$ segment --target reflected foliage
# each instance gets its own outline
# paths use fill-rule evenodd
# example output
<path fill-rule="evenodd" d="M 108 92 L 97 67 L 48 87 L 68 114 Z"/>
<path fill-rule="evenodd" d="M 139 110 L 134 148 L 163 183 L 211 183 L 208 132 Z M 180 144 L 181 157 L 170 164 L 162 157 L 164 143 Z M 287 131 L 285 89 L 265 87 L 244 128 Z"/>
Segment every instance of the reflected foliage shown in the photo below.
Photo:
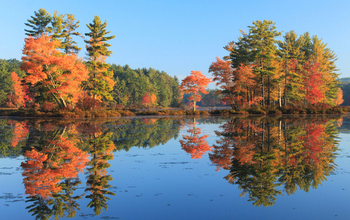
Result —
<path fill-rule="evenodd" d="M 201 132 L 201 129 L 196 127 L 197 121 L 196 123 L 195 117 L 192 122 L 188 123 L 189 128 L 190 129 L 186 131 L 190 134 L 188 135 L 183 135 L 183 140 L 179 140 L 180 143 L 183 150 L 190 154 L 192 159 L 200 159 L 207 151 L 211 151 L 211 146 L 209 146 L 206 140 L 206 138 L 210 136 L 206 135 L 200 136 Z"/>
<path fill-rule="evenodd" d="M 213 152 L 209 154 L 211 161 L 216 165 L 218 170 L 223 169 L 231 171 L 225 178 L 229 183 L 237 185 L 242 192 L 240 196 L 248 195 L 254 206 L 273 206 L 276 202 L 277 196 L 284 192 L 288 195 L 295 193 L 298 188 L 307 192 L 312 188 L 316 188 L 334 171 L 336 166 L 334 161 L 338 147 L 338 141 L 336 138 L 338 133 L 337 126 L 342 119 L 305 119 L 293 120 L 285 118 L 234 118 L 222 125 L 220 131 L 215 132 L 220 138 L 214 146 Z"/>
<path fill-rule="evenodd" d="M 172 138 L 177 137 L 182 121 L 177 119 L 159 118 L 96 120 L 63 120 L 59 121 L 52 119 L 26 120 L 19 121 L 15 120 L 0 120 L 1 135 L 0 148 L 2 156 L 25 156 L 26 161 L 21 163 L 23 180 L 27 196 L 28 210 L 36 219 L 44 219 L 68 217 L 74 217 L 80 209 L 79 200 L 83 198 L 90 199 L 87 207 L 91 208 L 96 216 L 101 214 L 103 210 L 108 208 L 108 202 L 115 194 L 108 189 L 112 186 L 108 183 L 114 178 L 107 171 L 110 166 L 108 161 L 113 159 L 113 152 L 120 150 L 128 150 L 132 147 L 152 147 L 165 143 Z M 80 189 L 84 185 L 78 174 L 83 172 L 87 175 L 85 190 Z"/>
<path fill-rule="evenodd" d="M 85 196 L 91 200 L 87 207 L 92 207 L 96 215 L 100 214 L 103 208 L 107 209 L 106 195 L 116 195 L 106 190 L 109 186 L 107 182 L 113 179 L 105 170 L 109 167 L 108 160 L 113 159 L 112 151 L 116 149 L 111 139 L 112 133 L 107 128 L 103 126 L 103 122 L 86 122 L 74 123 L 71 121 L 60 121 L 58 124 L 48 120 L 41 121 L 37 120 L 31 123 L 26 144 L 22 149 L 27 160 L 21 164 L 23 171 L 24 183 L 28 197 L 26 202 L 32 203 L 27 208 L 32 215 L 37 219 L 49 219 L 54 216 L 56 220 L 62 217 L 74 217 L 76 213 L 80 210 L 80 206 L 78 202 L 86 193 L 81 192 L 75 192 L 82 183 L 77 175 L 87 169 L 88 174 L 85 191 L 91 193 Z M 23 139 L 23 135 L 14 135 L 13 140 Z"/>
<path fill-rule="evenodd" d="M 338 117 L 301 118 L 271 117 L 237 117 L 233 118 L 213 117 L 160 117 L 122 118 L 106 120 L 64 120 L 44 119 L 28 120 L 0 119 L 0 152 L 2 157 L 11 156 L 25 156 L 25 161 L 21 164 L 23 180 L 27 197 L 27 211 L 37 219 L 57 219 L 74 217 L 86 205 L 96 217 L 108 209 L 108 202 L 116 195 L 111 191 L 113 177 L 109 174 L 110 162 L 118 151 L 131 149 L 132 147 L 149 148 L 161 145 L 178 136 L 180 129 L 184 129 L 188 132 L 179 141 L 183 150 L 191 155 L 191 159 L 200 159 L 208 152 L 209 158 L 218 170 L 222 169 L 229 173 L 225 176 L 226 181 L 237 186 L 242 191 L 241 196 L 247 195 L 254 206 L 271 206 L 275 204 L 279 195 L 284 194 L 291 195 L 299 189 L 307 192 L 313 188 L 317 188 L 336 168 L 334 161 L 338 147 L 338 127 L 346 129 L 349 120 Z M 221 124 L 219 131 L 215 131 L 218 137 L 216 143 L 211 147 L 207 142 L 208 135 L 201 134 L 201 124 Z M 88 200 L 84 206 L 81 199 Z"/>

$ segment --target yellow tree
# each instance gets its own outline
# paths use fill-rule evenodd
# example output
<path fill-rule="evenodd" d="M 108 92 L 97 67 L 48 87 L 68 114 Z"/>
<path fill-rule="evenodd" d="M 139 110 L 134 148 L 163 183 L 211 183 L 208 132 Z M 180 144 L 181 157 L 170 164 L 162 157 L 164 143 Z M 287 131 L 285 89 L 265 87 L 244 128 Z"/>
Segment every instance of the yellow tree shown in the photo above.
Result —
<path fill-rule="evenodd" d="M 334 100 L 334 104 L 338 106 L 339 105 L 341 105 L 344 101 L 343 96 L 343 92 L 341 88 L 338 88 L 338 91 L 335 99 Z"/>

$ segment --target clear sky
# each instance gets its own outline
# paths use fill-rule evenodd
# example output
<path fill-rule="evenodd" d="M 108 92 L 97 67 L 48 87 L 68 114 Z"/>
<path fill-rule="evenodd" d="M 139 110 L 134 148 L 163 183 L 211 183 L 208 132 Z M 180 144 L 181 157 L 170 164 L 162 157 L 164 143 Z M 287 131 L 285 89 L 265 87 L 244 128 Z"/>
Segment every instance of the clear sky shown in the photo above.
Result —
<path fill-rule="evenodd" d="M 113 53 L 107 62 L 123 65 L 127 64 L 133 69 L 149 67 L 167 72 L 171 76 L 176 75 L 181 79 L 190 74 L 190 70 L 200 70 L 209 77 L 208 68 L 217 56 L 221 58 L 228 54 L 223 48 L 228 42 L 237 40 L 240 35 L 239 29 L 247 30 L 254 20 L 271 20 L 275 22 L 278 31 L 285 32 L 293 30 L 300 34 L 308 32 L 321 38 L 338 57 L 336 64 L 342 77 L 350 77 L 350 57 L 349 53 L 350 43 L 349 37 L 350 33 L 350 0 L 248 0 L 242 1 L 232 0 L 228 1 L 218 0 L 108 0 L 93 1 L 63 0 L 58 1 L 46 0 L 0 0 L 0 17 L 1 23 L 0 46 L 0 59 L 21 58 L 25 35 L 24 31 L 26 27 L 24 23 L 41 8 L 46 9 L 51 15 L 56 9 L 60 14 L 71 13 L 80 21 L 80 28 L 77 30 L 83 33 L 89 32 L 85 24 L 91 23 L 95 14 L 107 22 L 107 30 L 117 37 L 110 41 Z M 78 40 L 79 46 L 83 48 L 80 57 L 85 56 L 85 45 L 83 40 Z"/>

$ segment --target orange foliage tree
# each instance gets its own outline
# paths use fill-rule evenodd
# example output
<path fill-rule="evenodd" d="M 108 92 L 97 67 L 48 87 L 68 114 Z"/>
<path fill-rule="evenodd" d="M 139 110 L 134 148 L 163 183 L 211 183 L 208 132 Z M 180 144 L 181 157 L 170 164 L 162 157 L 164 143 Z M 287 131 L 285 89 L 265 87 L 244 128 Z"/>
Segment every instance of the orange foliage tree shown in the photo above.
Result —
<path fill-rule="evenodd" d="M 156 105 L 156 102 L 157 98 L 155 94 L 152 94 L 150 98 L 152 104 L 155 105 Z"/>
<path fill-rule="evenodd" d="M 209 72 L 212 72 L 214 76 L 213 81 L 217 81 L 216 86 L 219 86 L 219 88 L 222 89 L 217 91 L 216 94 L 223 94 L 223 98 L 221 100 L 227 104 L 231 106 L 235 103 L 233 101 L 234 95 L 231 90 L 231 89 L 234 85 L 234 79 L 233 70 L 231 67 L 231 62 L 222 60 L 218 57 L 216 57 L 216 62 L 212 62 L 211 66 L 209 68 Z"/>
<path fill-rule="evenodd" d="M 214 76 L 213 80 L 217 82 L 216 85 L 221 87 L 217 92 L 217 94 L 222 94 L 223 96 L 222 101 L 229 105 L 235 109 L 239 106 L 246 107 L 244 106 L 255 104 L 263 98 L 253 96 L 253 90 L 256 85 L 255 75 L 251 66 L 244 65 L 241 63 L 235 70 L 231 66 L 231 62 L 222 60 L 220 58 L 216 57 L 217 62 L 213 62 L 209 68 L 209 72 L 212 72 Z"/>
<path fill-rule="evenodd" d="M 11 74 L 11 78 L 14 84 L 13 87 L 13 93 L 11 92 L 12 93 L 8 95 L 8 100 L 7 105 L 11 107 L 17 107 L 17 108 L 21 107 L 25 107 L 25 103 L 28 98 L 28 95 L 26 94 L 27 90 L 25 85 L 22 85 L 21 80 L 15 72 L 12 72 Z"/>
<path fill-rule="evenodd" d="M 191 71 L 191 75 L 182 80 L 182 82 L 179 88 L 183 96 L 184 93 L 189 94 L 190 94 L 190 97 L 188 97 L 188 100 L 193 101 L 190 103 L 190 107 L 193 107 L 193 110 L 196 110 L 196 102 L 198 102 L 202 99 L 200 93 L 207 94 L 206 88 L 211 81 L 211 78 L 208 78 L 199 71 Z"/>
<path fill-rule="evenodd" d="M 39 84 L 48 90 L 47 94 L 51 94 L 59 107 L 62 108 L 67 107 L 67 101 L 73 104 L 77 102 L 81 89 L 81 82 L 88 79 L 88 72 L 83 63 L 75 54 L 62 54 L 56 49 L 60 47 L 60 42 L 51 38 L 50 36 L 43 35 L 38 38 L 28 37 L 30 38 L 25 39 L 25 46 L 23 50 L 23 54 L 22 61 L 23 59 L 22 70 L 27 71 L 27 75 L 24 79 L 26 83 L 30 83 L 32 85 L 37 85 Z"/>

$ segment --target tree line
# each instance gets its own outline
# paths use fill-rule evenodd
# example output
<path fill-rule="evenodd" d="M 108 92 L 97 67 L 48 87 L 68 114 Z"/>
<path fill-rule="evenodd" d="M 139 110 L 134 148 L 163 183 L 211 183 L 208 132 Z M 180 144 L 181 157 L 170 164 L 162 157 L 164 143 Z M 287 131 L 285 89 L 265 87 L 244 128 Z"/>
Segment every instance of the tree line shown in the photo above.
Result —
<path fill-rule="evenodd" d="M 276 39 L 282 35 L 276 29 L 275 24 L 271 21 L 254 21 L 248 32 L 241 31 L 241 37 L 224 47 L 229 53 L 224 59 L 219 58 L 209 66 L 209 73 L 213 74 L 214 78 L 207 78 L 199 71 L 191 71 L 191 75 L 182 80 L 181 85 L 176 77 L 171 77 L 163 71 L 147 68 L 131 70 L 129 67 L 106 63 L 106 58 L 112 54 L 108 41 L 114 38 L 107 29 L 107 21 L 103 22 L 98 16 L 94 17 L 93 22 L 87 25 L 89 32 L 84 34 L 87 53 L 86 60 L 76 57 L 80 50 L 75 39 L 84 35 L 77 31 L 79 23 L 72 14 L 62 15 L 55 11 L 52 17 L 45 9 L 41 9 L 25 23 L 27 27 L 25 43 L 20 71 L 6 75 L 4 91 L 0 95 L 0 103 L 6 101 L 7 106 L 20 107 L 40 107 L 45 110 L 75 108 L 86 110 L 108 105 L 134 107 L 179 106 L 184 94 L 188 94 L 189 103 L 195 110 L 196 104 L 200 102 L 202 96 L 210 92 L 205 89 L 209 83 L 214 81 L 219 88 L 215 93 L 223 104 L 229 105 L 234 109 L 273 105 L 306 107 L 315 105 L 328 106 L 340 105 L 343 101 L 335 62 L 337 58 L 334 52 L 319 38 L 306 33 L 298 36 L 294 31 L 287 32 L 281 40 Z M 8 73 L 11 68 L 3 71 Z"/>

